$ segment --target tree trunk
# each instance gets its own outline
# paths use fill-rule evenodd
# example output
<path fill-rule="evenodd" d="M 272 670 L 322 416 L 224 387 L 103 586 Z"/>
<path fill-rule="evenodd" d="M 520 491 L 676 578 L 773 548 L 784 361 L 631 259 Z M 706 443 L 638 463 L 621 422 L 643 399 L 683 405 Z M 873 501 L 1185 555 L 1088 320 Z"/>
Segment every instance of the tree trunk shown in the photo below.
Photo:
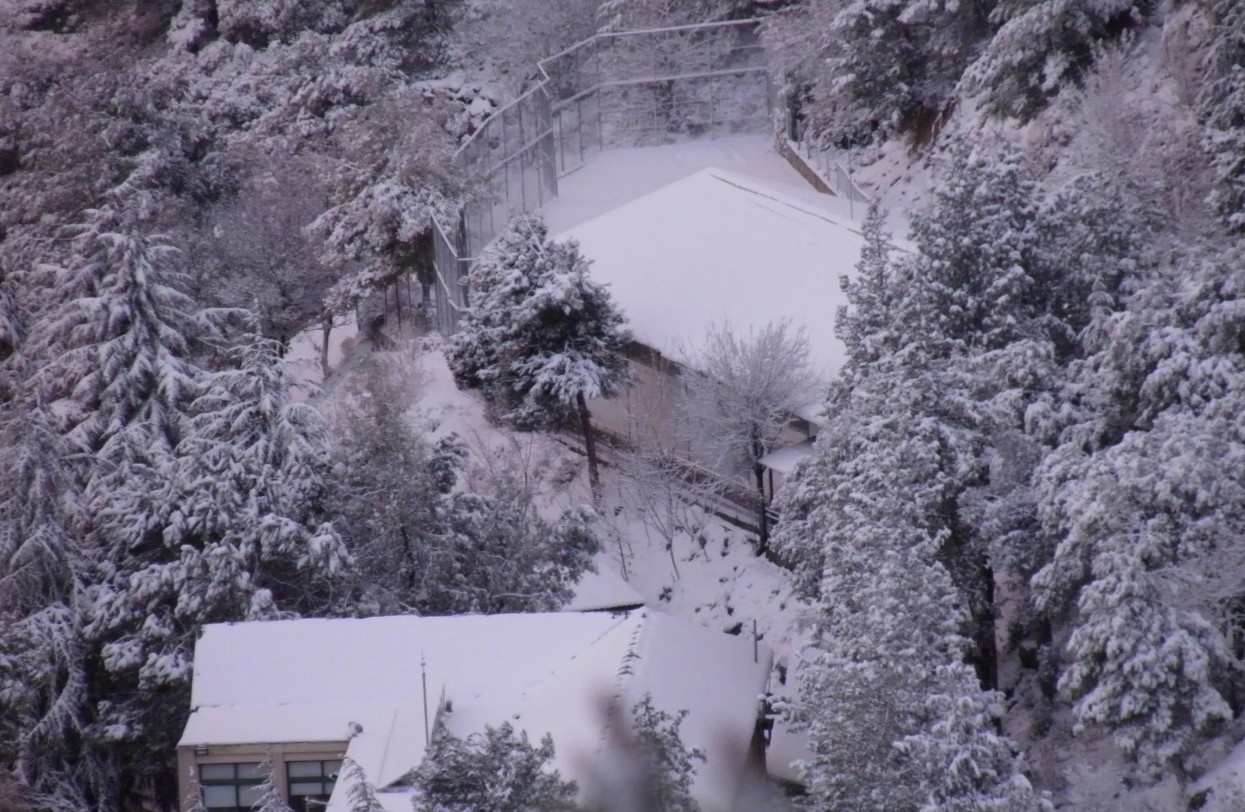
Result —
<path fill-rule="evenodd" d="M 768 550 L 769 534 L 769 526 L 764 481 L 765 467 L 759 463 L 767 451 L 761 441 L 760 427 L 754 424 L 750 430 L 750 441 L 757 500 L 758 500 L 758 545 L 756 551 L 757 556 L 763 555 Z"/>
<path fill-rule="evenodd" d="M 320 354 L 320 362 L 322 373 L 322 381 L 327 382 L 329 378 L 331 371 L 329 364 L 329 344 L 333 325 L 332 316 L 327 316 L 322 323 L 322 342 Z"/>
<path fill-rule="evenodd" d="M 764 484 L 764 466 L 755 463 L 754 471 L 759 509 L 758 510 L 758 524 L 759 534 L 756 555 L 762 555 L 767 551 L 769 538 L 769 526 Z"/>
<path fill-rule="evenodd" d="M 599 508 L 601 501 L 601 491 L 599 475 L 599 470 L 594 437 L 591 425 L 589 410 L 582 392 L 576 396 L 576 404 L 582 431 L 587 459 L 590 488 L 594 506 Z"/>

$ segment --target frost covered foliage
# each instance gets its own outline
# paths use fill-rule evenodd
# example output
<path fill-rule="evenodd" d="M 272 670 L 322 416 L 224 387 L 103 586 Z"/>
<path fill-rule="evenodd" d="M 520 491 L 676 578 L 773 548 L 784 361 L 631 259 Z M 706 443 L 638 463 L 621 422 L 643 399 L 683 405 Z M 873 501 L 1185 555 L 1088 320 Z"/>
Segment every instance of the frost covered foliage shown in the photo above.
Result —
<path fill-rule="evenodd" d="M 970 645 L 963 633 L 968 621 L 961 596 L 938 555 L 949 533 L 942 518 L 945 479 L 935 427 L 918 413 L 896 414 L 887 386 L 854 393 L 854 407 L 831 419 L 813 465 L 822 466 L 826 491 L 814 514 L 805 520 L 820 546 L 822 608 L 801 691 L 800 712 L 808 727 L 813 756 L 804 775 L 816 805 L 837 809 L 940 810 L 1037 810 L 1045 808 L 1023 775 L 1011 745 L 994 730 L 1002 711 L 1000 695 L 981 689 L 977 673 L 965 661 Z M 869 411 L 858 401 L 864 397 L 875 405 Z"/>
<path fill-rule="evenodd" d="M 697 748 L 688 749 L 681 739 L 680 729 L 687 712 L 670 713 L 654 706 L 651 696 L 647 694 L 631 708 L 622 758 L 624 769 L 634 773 L 628 781 L 631 791 L 640 797 L 634 798 L 634 807 L 629 807 L 619 798 L 613 803 L 605 803 L 603 810 L 643 809 L 658 812 L 699 812 L 699 806 L 692 796 L 691 791 L 698 762 L 705 763 L 705 753 Z"/>
<path fill-rule="evenodd" d="M 324 240 L 324 260 L 335 266 L 354 266 L 326 296 L 326 305 L 332 313 L 352 309 L 358 301 L 406 274 L 415 274 L 422 286 L 426 303 L 436 274 L 432 264 L 432 231 L 434 217 L 445 223 L 455 223 L 465 189 L 452 174 L 452 140 L 446 128 L 447 111 L 428 114 L 429 101 L 420 90 L 398 91 L 373 104 L 341 116 L 335 125 L 332 140 L 337 163 L 334 182 L 337 203 L 318 216 L 309 228 Z"/>
<path fill-rule="evenodd" d="M 312 161 L 272 155 L 250 156 L 241 159 L 235 175 L 239 180 L 237 191 L 222 198 L 207 211 L 208 222 L 200 238 L 192 241 L 193 267 L 200 298 L 224 307 L 247 308 L 259 315 L 262 334 L 287 348 L 291 338 L 324 316 L 323 298 L 342 273 L 339 266 L 324 262 L 318 254 L 317 245 L 303 230 L 326 209 L 326 193 L 317 177 L 319 167 Z"/>
<path fill-rule="evenodd" d="M 604 32 L 610 32 L 678 26 L 747 18 L 753 15 L 756 3 L 751 0 L 604 0 L 600 5 L 597 15 L 599 29 Z"/>
<path fill-rule="evenodd" d="M 688 350 L 686 360 L 685 391 L 680 407 L 684 414 L 679 422 L 693 457 L 733 485 L 750 488 L 760 532 L 759 552 L 768 544 L 768 518 L 761 459 L 779 446 L 796 412 L 817 399 L 816 377 L 810 363 L 808 339 L 805 331 L 785 322 L 771 323 L 742 335 L 728 325 L 713 325 L 699 345 Z"/>
<path fill-rule="evenodd" d="M 997 27 L 981 55 L 966 72 L 965 85 L 971 91 L 979 91 L 982 104 L 991 113 L 1028 119 L 1063 89 L 1073 86 L 1093 63 L 1102 44 L 1147 24 L 1160 5 L 1154 0 L 1001 0 L 990 12 L 990 22 Z"/>
<path fill-rule="evenodd" d="M 538 62 L 596 34 L 599 0 L 467 0 L 462 5 L 451 36 L 452 62 L 467 68 L 476 67 L 482 58 L 488 59 L 502 76 L 505 85 L 516 96 L 530 80 L 536 78 Z"/>
<path fill-rule="evenodd" d="M 251 808 L 256 812 L 293 812 L 291 808 L 286 802 L 278 785 L 277 769 L 270 752 L 260 766 L 260 771 L 264 778 L 255 791 L 257 799 Z"/>
<path fill-rule="evenodd" d="M 439 726 L 434 730 L 432 744 L 426 758 L 411 775 L 417 793 L 414 803 L 415 812 L 475 812 L 480 809 L 495 812 L 569 812 L 576 809 L 577 784 L 562 779 L 560 774 L 547 766 L 554 756 L 554 742 L 547 734 L 538 746 L 532 746 L 525 731 L 517 733 L 508 721 L 497 727 L 488 727 L 482 732 L 460 739 Z"/>
<path fill-rule="evenodd" d="M 126 183 L 76 229 L 63 266 L 41 269 L 23 293 L 42 297 L 41 285 L 54 283 L 55 298 L 31 321 L 14 396 L 0 412 L 8 454 L 17 465 L 4 492 L 41 497 L 39 507 L 6 513 L 4 535 L 10 548 L 0 602 L 8 615 L 0 641 L 0 681 L 6 720 L 25 732 L 8 739 L 24 780 L 56 809 L 116 809 L 135 782 L 154 780 L 157 793 L 172 795 L 163 764 L 185 721 L 192 641 L 203 622 L 274 616 L 281 611 L 324 611 L 331 586 L 349 561 L 319 505 L 327 459 L 317 416 L 288 404 L 288 385 L 272 342 L 223 333 L 226 322 L 195 311 L 170 269 L 171 249 L 143 232 L 144 189 Z"/>
<path fill-rule="evenodd" d="M 552 243 L 542 218 L 527 215 L 516 218 L 486 251 L 468 275 L 471 300 L 445 355 L 459 386 L 480 389 L 503 419 L 520 427 L 563 427 L 577 419 L 588 451 L 589 473 L 594 492 L 599 492 L 599 478 L 587 400 L 617 395 L 631 378 L 623 351 L 630 337 L 606 287 L 591 281 L 588 263 L 574 242 Z"/>
<path fill-rule="evenodd" d="M 849 353 L 844 376 L 832 391 L 814 455 L 797 469 L 779 500 L 781 520 L 774 543 L 776 553 L 793 564 L 801 591 L 821 604 L 817 640 L 805 679 L 802 711 L 817 757 L 808 770 L 815 798 L 833 808 L 942 809 L 1043 808 L 995 725 L 1003 710 L 996 693 L 996 663 L 996 571 L 1024 579 L 1051 561 L 1058 531 L 1042 522 L 1043 494 L 1030 483 L 1043 451 L 1024 430 L 1055 420 L 1052 411 L 1064 394 L 1064 366 L 1081 356 L 1081 336 L 1117 301 L 1125 276 L 1141 266 L 1130 220 L 1090 214 L 1109 211 L 1110 199 L 1095 195 L 1097 184 L 1074 182 L 1052 194 L 1041 193 L 1018 152 L 1003 145 L 954 150 L 929 209 L 913 219 L 914 256 L 890 248 L 877 210 L 865 219 L 866 246 L 854 278 L 844 283 L 850 304 L 836 325 Z"/>
<path fill-rule="evenodd" d="M 1154 0 L 1002 0 L 992 3 L 927 0 L 803 0 L 775 15 L 767 24 L 767 37 L 780 62 L 789 95 L 798 100 L 797 115 L 812 131 L 812 135 L 834 145 L 864 143 L 906 134 L 919 144 L 929 139 L 964 96 L 974 95 L 988 115 L 1029 119 L 1062 90 L 1075 87 L 1106 44 L 1148 24 L 1159 6 Z"/>
<path fill-rule="evenodd" d="M 372 354 L 347 372 L 334 391 L 334 419 L 337 429 L 335 499 L 347 545 L 357 559 L 360 587 L 373 611 L 387 613 L 414 611 L 425 615 L 556 610 L 566 603 L 599 546 L 590 511 L 569 509 L 555 521 L 545 521 L 536 510 L 535 499 L 543 478 L 540 464 L 527 465 L 514 448 L 474 456 L 455 434 L 433 442 L 420 435 L 418 416 L 409 412 L 418 383 L 412 384 L 412 362 L 396 354 Z"/>
<path fill-rule="evenodd" d="M 1236 683 L 1226 630 L 1235 628 L 1229 593 L 1216 573 L 1236 572 L 1245 492 L 1236 462 L 1245 446 L 1239 431 L 1239 392 L 1242 379 L 1240 249 L 1191 249 L 1149 275 L 1119 311 L 1101 313 L 1087 332 L 1087 358 L 1072 369 L 1069 384 L 1070 424 L 1039 471 L 1038 492 L 1044 523 L 1060 535 L 1054 558 L 1034 579 L 1042 605 L 1051 613 L 1075 605 L 1062 688 L 1072 698 L 1079 721 L 1107 728 L 1147 774 L 1185 769 L 1200 740 L 1233 715 L 1227 701 Z"/>
<path fill-rule="evenodd" d="M 892 134 L 911 133 L 919 139 L 927 138 L 955 102 L 955 87 L 970 59 L 975 44 L 989 31 L 982 4 L 915 0 L 805 0 L 771 17 L 767 24 L 766 37 L 773 53 L 778 54 L 790 97 L 798 98 L 798 114 L 814 136 L 832 144 L 855 144 L 884 139 Z"/>
<path fill-rule="evenodd" d="M 1231 0 L 1206 0 L 1201 4 L 1213 23 L 1213 34 L 1208 56 L 1207 74 L 1199 97 L 1195 101 L 1206 128 L 1205 144 L 1213 159 L 1218 185 L 1210 198 L 1217 211 L 1234 231 L 1245 231 L 1245 94 L 1245 8 Z"/>

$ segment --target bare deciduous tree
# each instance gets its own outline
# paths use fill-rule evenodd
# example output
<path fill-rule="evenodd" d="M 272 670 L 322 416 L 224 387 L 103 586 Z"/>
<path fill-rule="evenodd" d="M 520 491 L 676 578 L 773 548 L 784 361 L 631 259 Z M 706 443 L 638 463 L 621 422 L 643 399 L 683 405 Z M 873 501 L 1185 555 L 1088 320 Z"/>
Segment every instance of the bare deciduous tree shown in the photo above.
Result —
<path fill-rule="evenodd" d="M 751 484 L 759 529 L 759 553 L 768 546 L 769 529 L 764 488 L 764 469 L 759 460 L 778 447 L 797 409 L 807 405 L 816 398 L 816 377 L 812 367 L 806 330 L 785 319 L 742 334 L 728 324 L 711 326 L 701 344 L 686 353 L 685 417 L 680 421 L 693 458 L 730 483 Z"/>
<path fill-rule="evenodd" d="M 263 334 L 286 346 L 303 329 L 326 318 L 322 300 L 340 274 L 339 267 L 325 263 L 304 229 L 328 207 L 325 193 L 316 179 L 316 166 L 306 159 L 254 155 L 245 157 L 239 171 L 246 174 L 236 194 L 217 204 L 210 213 L 206 234 L 198 250 L 208 253 L 200 269 L 203 292 L 225 306 L 249 308 L 258 314 Z"/>

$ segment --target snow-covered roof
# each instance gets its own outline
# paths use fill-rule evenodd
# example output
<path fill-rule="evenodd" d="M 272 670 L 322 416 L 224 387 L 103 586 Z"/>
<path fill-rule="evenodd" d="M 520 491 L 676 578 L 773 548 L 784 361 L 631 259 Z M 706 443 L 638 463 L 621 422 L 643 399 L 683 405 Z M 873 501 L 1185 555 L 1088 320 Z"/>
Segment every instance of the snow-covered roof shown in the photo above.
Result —
<path fill-rule="evenodd" d="M 606 570 L 586 571 L 575 588 L 575 597 L 564 607 L 564 611 L 589 611 L 638 608 L 645 605 L 646 600 L 638 591 L 622 578 Z"/>
<path fill-rule="evenodd" d="M 798 462 L 810 456 L 813 452 L 813 441 L 810 440 L 793 445 L 780 448 L 762 457 L 758 462 L 763 466 L 783 474 L 789 474 Z"/>
<path fill-rule="evenodd" d="M 846 302 L 839 285 L 839 276 L 852 274 L 863 244 L 858 225 L 829 206 L 820 206 L 814 193 L 797 193 L 783 184 L 770 183 L 736 172 L 711 167 L 664 186 L 561 233 L 558 239 L 577 239 L 585 256 L 593 261 L 592 278 L 608 284 L 638 340 L 673 358 L 702 339 L 711 324 L 727 322 L 739 329 L 787 318 L 808 330 L 814 364 L 825 376 L 836 372 L 843 364 L 844 348 L 833 332 L 837 307 Z"/>
<path fill-rule="evenodd" d="M 560 613 L 427 618 L 410 616 L 357 619 L 318 619 L 209 625 L 197 643 L 190 718 L 180 745 L 305 742 L 348 742 L 346 753 L 378 788 L 390 786 L 424 758 L 425 736 L 421 661 L 426 664 L 428 716 L 434 715 L 443 695 L 453 706 L 442 718 L 450 731 L 461 737 L 508 720 L 534 740 L 551 733 L 556 747 L 555 766 L 589 793 L 608 768 L 611 743 L 606 710 L 613 703 L 626 711 L 648 692 L 659 709 L 690 712 L 681 729 L 686 746 L 703 748 L 709 760 L 698 768 L 694 793 L 705 810 L 728 809 L 743 769 L 756 714 L 756 697 L 765 687 L 771 656 L 762 646 L 754 663 L 753 643 L 646 609 L 623 614 Z M 349 782 L 340 780 L 328 810 L 345 810 Z M 410 806 L 398 793 L 384 792 L 382 802 Z"/>

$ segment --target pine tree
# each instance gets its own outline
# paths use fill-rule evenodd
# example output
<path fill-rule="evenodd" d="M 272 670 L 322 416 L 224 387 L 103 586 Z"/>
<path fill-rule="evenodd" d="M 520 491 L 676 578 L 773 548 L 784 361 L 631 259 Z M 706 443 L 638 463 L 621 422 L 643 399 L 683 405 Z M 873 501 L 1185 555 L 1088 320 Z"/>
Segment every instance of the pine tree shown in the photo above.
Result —
<path fill-rule="evenodd" d="M 680 727 L 687 714 L 687 710 L 673 714 L 655 707 L 648 693 L 632 707 L 628 737 L 633 756 L 641 762 L 640 790 L 643 796 L 642 808 L 659 812 L 699 812 L 699 807 L 691 793 L 697 761 L 703 763 L 707 760 L 704 752 L 697 748 L 688 749 L 681 739 Z"/>
<path fill-rule="evenodd" d="M 853 367 L 866 367 L 897 350 L 900 339 L 893 331 L 896 315 L 893 311 L 898 302 L 892 254 L 894 250 L 885 225 L 888 213 L 876 203 L 872 203 L 861 226 L 864 243 L 853 276 L 840 276 L 840 286 L 851 305 L 840 305 L 836 315 L 835 334 L 849 348 L 848 356 Z"/>
<path fill-rule="evenodd" d="M 998 694 L 981 690 L 977 675 L 964 661 L 970 645 L 962 632 L 968 621 L 960 591 L 939 559 L 947 531 L 943 514 L 943 480 L 936 427 L 919 415 L 892 409 L 893 390 L 885 385 L 855 395 L 870 402 L 831 419 L 813 464 L 822 464 L 827 488 L 813 528 L 822 546 L 821 606 L 815 648 L 802 688 L 800 713 L 807 722 L 814 759 L 806 766 L 806 780 L 814 802 L 834 809 L 956 810 L 1036 810 L 1045 808 L 1022 774 L 1010 744 L 993 730 L 1001 711 Z"/>
<path fill-rule="evenodd" d="M 1203 737 L 1232 715 L 1226 700 L 1235 686 L 1224 631 L 1236 628 L 1212 573 L 1237 572 L 1243 486 L 1231 461 L 1240 455 L 1243 439 L 1232 416 L 1242 407 L 1236 394 L 1244 373 L 1239 356 L 1240 321 L 1229 315 L 1239 309 L 1241 252 L 1220 247 L 1206 251 L 1185 250 L 1172 264 L 1147 273 L 1119 310 L 1102 310 L 1086 332 L 1087 358 L 1073 367 L 1065 396 L 1072 418 L 1038 472 L 1037 491 L 1043 524 L 1060 539 L 1052 559 L 1033 579 L 1040 607 L 1054 617 L 1075 605 L 1061 689 L 1076 702 L 1073 709 L 1081 723 L 1103 726 L 1150 777 L 1172 769 L 1182 775 Z M 1173 600 L 1175 594 L 1190 594 L 1190 600 Z"/>
<path fill-rule="evenodd" d="M 938 0 L 814 0 L 787 8 L 767 22 L 767 36 L 789 83 L 793 84 L 804 101 L 801 111 L 811 126 L 811 136 L 828 146 L 848 147 L 882 141 L 893 135 L 908 135 L 918 144 L 930 139 L 955 101 L 955 88 L 980 41 L 990 34 L 983 4 L 942 2 Z"/>
<path fill-rule="evenodd" d="M 623 352 L 629 338 L 622 317 L 605 288 L 589 279 L 589 265 L 574 243 L 554 243 L 548 239 L 546 227 L 540 217 L 524 216 L 517 218 L 480 259 L 468 278 L 473 301 L 447 351 L 447 360 L 459 386 L 482 389 L 508 420 L 522 427 L 565 425 L 577 419 L 587 452 L 590 484 L 595 498 L 599 497 L 600 485 L 597 456 L 587 400 L 617 395 L 631 378 Z"/>
<path fill-rule="evenodd" d="M 286 802 L 277 783 L 277 767 L 274 763 L 272 754 L 270 751 L 260 765 L 260 770 L 264 777 L 262 781 L 256 788 L 257 799 L 252 806 L 253 812 L 293 812 Z"/>
<path fill-rule="evenodd" d="M 546 734 L 539 746 L 530 745 L 526 732 L 517 733 L 508 721 L 497 727 L 488 727 L 482 732 L 460 739 L 439 726 L 434 732 L 432 745 L 423 762 L 413 773 L 413 783 L 418 793 L 414 805 L 416 812 L 475 812 L 480 809 L 495 812 L 528 812 L 535 809 L 551 812 L 574 810 L 577 791 L 576 783 L 563 780 L 557 771 L 548 771 L 547 766 L 555 754 L 552 738 Z"/>
<path fill-rule="evenodd" d="M 1238 233 L 1245 231 L 1245 160 L 1241 157 L 1245 152 L 1245 10 L 1230 0 L 1206 0 L 1202 4 L 1209 11 L 1214 23 L 1214 35 L 1208 60 L 1211 71 L 1196 101 L 1197 109 L 1206 129 L 1204 143 L 1211 155 L 1218 183 L 1211 196 L 1212 204 L 1229 227 Z"/>
<path fill-rule="evenodd" d="M 1152 0 L 1003 0 L 990 11 L 990 21 L 997 29 L 982 54 L 966 73 L 965 82 L 969 89 L 981 92 L 985 108 L 994 115 L 1030 118 L 1061 90 L 1076 83 L 1095 60 L 1102 43 L 1144 26 L 1159 7 Z"/>

